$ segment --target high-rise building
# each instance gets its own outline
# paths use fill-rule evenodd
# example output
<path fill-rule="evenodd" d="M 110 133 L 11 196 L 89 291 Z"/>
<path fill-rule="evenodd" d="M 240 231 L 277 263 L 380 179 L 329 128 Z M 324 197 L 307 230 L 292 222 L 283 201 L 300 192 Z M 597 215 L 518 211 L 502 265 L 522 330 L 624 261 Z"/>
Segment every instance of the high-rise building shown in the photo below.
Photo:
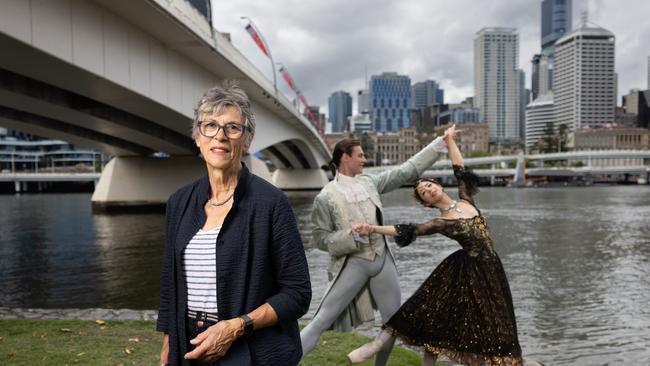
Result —
<path fill-rule="evenodd" d="M 449 111 L 451 118 L 451 122 L 458 124 L 475 123 L 481 123 L 480 116 L 480 111 L 475 108 L 456 108 Z"/>
<path fill-rule="evenodd" d="M 373 122 L 375 131 L 380 132 L 393 132 L 410 126 L 410 121 L 409 108 L 411 105 L 411 81 L 409 77 L 392 72 L 386 72 L 379 75 L 374 75 L 371 77 L 369 90 L 370 102 L 370 117 Z"/>
<path fill-rule="evenodd" d="M 541 24 L 541 37 L 542 53 L 552 58 L 555 42 L 565 34 L 572 30 L 572 0 L 543 0 L 541 6 L 542 19 Z"/>
<path fill-rule="evenodd" d="M 564 124 L 571 130 L 586 127 L 594 127 L 614 122 L 616 94 L 616 79 L 614 70 L 615 58 L 615 35 L 609 31 L 599 27 L 589 27 L 585 22 L 583 26 L 559 39 L 556 44 L 555 54 L 554 93 L 554 124 L 556 128 Z"/>
<path fill-rule="evenodd" d="M 525 139 L 525 143 L 528 148 L 535 146 L 540 139 L 544 134 L 548 126 L 553 124 L 554 119 L 553 104 L 553 92 L 549 92 L 540 96 L 526 106 L 526 118 Z"/>
<path fill-rule="evenodd" d="M 324 114 L 320 112 L 320 107 L 318 106 L 310 106 L 303 111 L 303 115 L 309 119 L 309 115 L 308 111 L 310 111 L 312 115 L 316 118 L 316 121 L 310 121 L 314 123 L 324 131 L 326 130 L 327 120 Z"/>
<path fill-rule="evenodd" d="M 647 74 L 648 81 L 647 84 L 647 89 L 650 90 L 650 56 L 648 56 Z"/>
<path fill-rule="evenodd" d="M 531 91 L 533 100 L 537 98 L 539 94 L 540 96 L 539 89 L 539 74 L 540 62 L 541 54 L 535 54 L 531 62 L 532 67 L 531 68 Z"/>
<path fill-rule="evenodd" d="M 435 92 L 438 86 L 436 82 L 431 80 L 428 80 L 424 82 L 418 82 L 412 85 L 411 89 L 412 91 L 412 108 L 422 108 L 428 105 L 438 104 L 434 102 L 435 98 Z"/>
<path fill-rule="evenodd" d="M 627 116 L 631 118 L 633 122 L 631 125 L 635 127 L 648 128 L 650 127 L 650 90 L 640 91 L 642 90 L 634 89 L 627 94 L 623 96 L 623 110 Z"/>
<path fill-rule="evenodd" d="M 534 56 L 532 62 L 533 66 L 532 79 L 532 96 L 533 100 L 540 96 L 545 94 L 552 89 L 554 62 L 554 50 L 556 41 L 572 29 L 572 0 L 543 0 L 541 4 L 541 53 Z"/>
<path fill-rule="evenodd" d="M 525 139 L 525 129 L 526 107 L 530 101 L 530 97 L 531 93 L 530 90 L 525 88 L 525 80 L 526 76 L 524 70 L 519 70 L 519 88 L 520 96 L 519 109 L 520 113 L 519 120 L 519 140 L 523 142 Z"/>
<path fill-rule="evenodd" d="M 363 89 L 358 91 L 357 95 L 358 101 L 358 114 L 370 113 L 369 93 L 369 89 Z"/>
<path fill-rule="evenodd" d="M 531 78 L 532 84 L 531 92 L 533 100 L 540 96 L 545 94 L 552 89 L 552 60 L 550 56 L 543 54 L 537 54 L 533 56 L 532 63 L 532 74 Z"/>
<path fill-rule="evenodd" d="M 355 133 L 372 132 L 372 122 L 369 117 L 368 113 L 364 113 L 360 114 L 356 114 L 350 117 L 350 131 Z"/>
<path fill-rule="evenodd" d="M 430 80 L 425 81 L 416 83 L 412 86 L 412 98 L 413 108 L 417 109 L 436 104 L 444 104 L 444 90 L 440 89 L 439 85 L 436 81 Z"/>
<path fill-rule="evenodd" d="M 332 132 L 340 132 L 345 130 L 349 130 L 348 122 L 349 118 L 352 114 L 352 98 L 349 93 L 342 91 L 338 91 L 331 94 L 332 95 L 328 98 L 329 116 L 329 120 L 332 125 Z"/>
<path fill-rule="evenodd" d="M 474 78 L 475 96 L 474 105 L 481 110 L 483 120 L 488 123 L 490 143 L 510 143 L 520 141 L 520 106 L 521 94 L 520 90 L 519 53 L 519 36 L 516 29 L 510 28 L 484 28 L 478 32 L 474 42 Z"/>

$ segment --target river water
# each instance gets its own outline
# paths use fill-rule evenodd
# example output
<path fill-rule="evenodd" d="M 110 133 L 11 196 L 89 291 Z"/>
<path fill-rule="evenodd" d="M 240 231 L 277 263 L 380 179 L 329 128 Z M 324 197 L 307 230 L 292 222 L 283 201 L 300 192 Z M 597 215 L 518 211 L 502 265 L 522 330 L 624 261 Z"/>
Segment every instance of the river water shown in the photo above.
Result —
<path fill-rule="evenodd" d="M 520 340 L 525 355 L 550 365 L 650 365 L 650 196 L 648 186 L 601 186 L 599 187 L 532 189 L 483 188 L 476 201 L 487 218 L 497 249 L 509 278 L 517 317 Z M 162 260 L 164 218 L 162 214 L 92 214 L 89 194 L 0 195 L 0 306 L 50 308 L 87 307 L 153 309 L 157 307 L 160 265 Z M 454 242 L 441 236 L 422 237 L 409 247 L 400 249 L 394 246 L 402 287 L 402 300 L 406 299 L 441 261 L 460 247 Z M 289 193 L 306 247 L 314 294 L 308 318 L 312 316 L 326 285 L 327 253 L 309 248 L 311 203 L 316 192 Z M 383 196 L 387 223 L 420 222 L 433 216 L 433 212 L 415 204 L 408 189 L 401 189 Z"/>

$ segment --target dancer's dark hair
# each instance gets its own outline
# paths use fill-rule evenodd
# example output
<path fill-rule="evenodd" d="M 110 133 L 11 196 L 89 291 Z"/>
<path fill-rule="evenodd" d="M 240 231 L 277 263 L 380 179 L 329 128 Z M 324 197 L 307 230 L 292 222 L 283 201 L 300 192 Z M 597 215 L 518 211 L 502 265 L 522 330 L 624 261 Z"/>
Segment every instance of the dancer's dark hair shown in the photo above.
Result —
<path fill-rule="evenodd" d="M 422 199 L 418 193 L 417 189 L 419 185 L 420 184 L 424 182 L 430 182 L 442 187 L 442 184 L 437 179 L 433 178 L 421 178 L 416 181 L 416 182 L 413 187 L 413 195 L 416 201 L 426 207 L 433 207 Z"/>
<path fill-rule="evenodd" d="M 360 140 L 356 139 L 351 139 L 347 138 L 340 141 L 335 145 L 332 155 L 332 159 L 328 164 L 333 176 L 335 176 L 340 164 L 341 158 L 344 153 L 351 156 L 352 155 L 352 151 L 355 146 L 361 146 Z"/>

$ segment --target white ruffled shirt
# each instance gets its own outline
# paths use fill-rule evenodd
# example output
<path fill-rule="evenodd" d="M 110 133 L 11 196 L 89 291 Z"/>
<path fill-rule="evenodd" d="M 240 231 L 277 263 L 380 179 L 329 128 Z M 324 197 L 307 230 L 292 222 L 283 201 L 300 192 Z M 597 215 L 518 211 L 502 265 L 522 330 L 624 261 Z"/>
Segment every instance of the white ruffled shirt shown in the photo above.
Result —
<path fill-rule="evenodd" d="M 335 177 L 336 189 L 345 197 L 346 205 L 346 209 L 350 221 L 350 225 L 358 223 L 366 223 L 372 225 L 378 225 L 377 218 L 376 207 L 370 199 L 370 195 L 366 190 L 363 184 L 355 177 L 348 176 L 338 173 Z M 354 236 L 356 241 L 360 244 L 360 251 L 353 255 L 374 261 L 375 255 L 381 256 L 385 248 L 383 236 L 374 232 L 369 238 Z M 426 148 L 430 148 L 438 152 L 446 153 L 448 150 L 446 144 L 440 135 L 430 143 Z"/>

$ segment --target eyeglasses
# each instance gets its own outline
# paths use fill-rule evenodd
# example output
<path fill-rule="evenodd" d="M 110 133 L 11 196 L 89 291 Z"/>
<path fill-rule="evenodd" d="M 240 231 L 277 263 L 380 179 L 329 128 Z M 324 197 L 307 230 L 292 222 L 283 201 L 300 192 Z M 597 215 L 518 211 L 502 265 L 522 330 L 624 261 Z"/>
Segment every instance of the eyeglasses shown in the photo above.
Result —
<path fill-rule="evenodd" d="M 198 121 L 198 127 L 199 131 L 203 136 L 212 138 L 217 135 L 220 129 L 223 129 L 225 136 L 230 139 L 236 139 L 241 138 L 243 134 L 246 129 L 246 125 L 235 123 L 227 123 L 224 125 L 219 125 L 216 121 L 208 120 L 206 121 Z"/>

